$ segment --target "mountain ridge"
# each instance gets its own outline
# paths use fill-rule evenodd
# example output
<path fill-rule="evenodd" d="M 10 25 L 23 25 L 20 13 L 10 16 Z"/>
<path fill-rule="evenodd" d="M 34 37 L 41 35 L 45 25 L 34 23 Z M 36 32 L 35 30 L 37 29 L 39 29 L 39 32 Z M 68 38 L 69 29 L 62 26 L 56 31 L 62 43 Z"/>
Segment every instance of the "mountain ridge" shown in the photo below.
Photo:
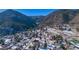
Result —
<path fill-rule="evenodd" d="M 34 20 L 32 20 L 33 19 L 25 15 L 20 13 L 21 13 L 14 10 L 11 10 L 11 9 L 10 10 L 7 10 L 1 13 L 0 13 L 0 29 L 1 31 L 0 31 L 0 34 L 4 34 L 3 32 L 5 32 L 5 34 L 9 34 L 9 32 L 13 32 L 15 33 L 19 31 L 23 31 L 29 29 L 29 28 L 34 28 L 36 26 L 36 23 L 34 22 Z M 6 30 L 8 33 L 6 33 Z M 10 31 L 8 32 L 8 31 Z"/>
<path fill-rule="evenodd" d="M 67 9 L 63 9 L 61 10 L 56 10 L 56 11 L 49 14 L 45 17 L 41 24 L 42 25 L 38 25 L 41 27 L 48 26 L 52 26 L 53 28 L 53 25 L 57 25 L 62 24 L 60 25 L 65 24 L 70 24 L 70 23 L 74 18 L 78 13 L 79 15 L 79 10 L 75 10 Z"/>

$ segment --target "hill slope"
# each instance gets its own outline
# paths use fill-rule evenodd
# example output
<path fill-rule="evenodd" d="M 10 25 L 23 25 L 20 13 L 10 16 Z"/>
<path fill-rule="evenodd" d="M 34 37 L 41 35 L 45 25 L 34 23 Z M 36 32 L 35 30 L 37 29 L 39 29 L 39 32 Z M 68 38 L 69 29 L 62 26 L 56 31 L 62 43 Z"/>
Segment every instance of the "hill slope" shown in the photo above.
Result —
<path fill-rule="evenodd" d="M 7 10 L 1 13 L 0 14 L 0 34 L 2 35 L 3 33 L 3 35 L 16 33 L 17 32 L 24 31 L 30 28 L 34 28 L 36 25 L 35 21 L 33 20 L 31 20 L 33 19 L 23 14 L 21 14 L 21 13 L 14 10 Z"/>
<path fill-rule="evenodd" d="M 62 24 L 70 24 L 71 21 L 75 19 L 74 18 L 78 15 L 76 14 L 79 14 L 79 10 L 72 10 L 68 9 L 70 10 L 66 9 L 68 10 L 64 9 L 66 10 L 62 9 L 64 10 L 57 10 L 54 12 L 53 12 L 46 16 L 40 25 L 41 27 L 46 26 L 52 26 Z M 78 21 L 79 21 L 79 20 L 78 19 Z"/>

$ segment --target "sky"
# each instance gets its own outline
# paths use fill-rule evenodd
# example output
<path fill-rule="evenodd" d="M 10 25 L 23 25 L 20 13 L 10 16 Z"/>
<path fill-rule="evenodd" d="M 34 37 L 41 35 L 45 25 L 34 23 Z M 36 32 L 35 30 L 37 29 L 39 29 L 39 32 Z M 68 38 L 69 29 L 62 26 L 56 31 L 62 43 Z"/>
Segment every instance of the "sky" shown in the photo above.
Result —
<path fill-rule="evenodd" d="M 54 9 L 17 9 L 16 11 L 20 12 L 28 16 L 43 16 L 47 15 L 52 12 L 56 10 Z M 0 9 L 0 13 L 6 10 L 4 10 L 4 9 Z"/>
<path fill-rule="evenodd" d="M 56 10 L 52 9 L 18 9 L 20 10 L 16 10 L 18 11 L 29 16 L 36 16 L 47 15 L 52 12 Z"/>

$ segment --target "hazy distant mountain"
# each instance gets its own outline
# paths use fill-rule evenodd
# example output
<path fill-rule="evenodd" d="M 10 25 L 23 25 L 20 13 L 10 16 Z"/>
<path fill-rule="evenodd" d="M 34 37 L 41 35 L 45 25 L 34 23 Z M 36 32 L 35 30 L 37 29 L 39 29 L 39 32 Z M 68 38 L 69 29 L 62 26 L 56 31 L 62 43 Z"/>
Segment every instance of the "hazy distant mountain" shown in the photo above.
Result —
<path fill-rule="evenodd" d="M 33 19 L 34 19 L 34 22 L 35 20 L 37 24 L 40 24 L 43 20 L 45 16 L 28 16 Z"/>
<path fill-rule="evenodd" d="M 2 35 L 11 34 L 18 32 L 26 30 L 30 28 L 34 28 L 36 26 L 36 22 L 31 18 L 23 14 L 21 14 L 21 13 L 14 10 L 7 10 L 1 13 L 0 14 L 0 33 L 1 35 L 4 34 Z"/>
<path fill-rule="evenodd" d="M 79 17 L 78 13 L 79 14 L 79 10 L 69 10 L 69 9 L 56 10 L 56 11 L 49 14 L 44 19 L 40 25 L 42 28 L 43 26 L 53 26 L 53 25 L 59 25 L 59 24 L 70 24 L 70 22 L 72 22 L 73 21 L 73 22 L 79 22 L 79 18 L 76 19 L 74 19 L 75 17 Z M 78 20 L 76 21 L 76 20 Z M 74 20 L 74 21 L 73 20 Z"/>

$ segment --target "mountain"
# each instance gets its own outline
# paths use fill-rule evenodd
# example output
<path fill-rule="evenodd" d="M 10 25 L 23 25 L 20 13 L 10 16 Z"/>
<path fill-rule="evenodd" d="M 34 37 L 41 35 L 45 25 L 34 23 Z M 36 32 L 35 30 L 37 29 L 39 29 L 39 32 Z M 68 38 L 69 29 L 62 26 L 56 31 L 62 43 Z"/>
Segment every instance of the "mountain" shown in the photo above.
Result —
<path fill-rule="evenodd" d="M 37 24 L 40 24 L 43 20 L 45 16 L 28 16 L 33 19 L 34 19 L 34 22 L 35 20 Z"/>
<path fill-rule="evenodd" d="M 36 22 L 31 18 L 17 11 L 9 9 L 10 10 L 3 11 L 5 12 L 0 13 L 0 34 L 3 35 L 9 34 L 13 34 L 17 32 L 24 31 L 28 29 L 33 28 L 36 26 Z"/>
<path fill-rule="evenodd" d="M 36 28 L 39 24 L 39 27 L 51 26 L 52 27 L 55 25 L 69 24 L 71 26 L 77 28 L 79 28 L 79 10 L 77 9 L 78 10 L 72 9 L 65 9 L 57 10 L 53 12 L 52 12 L 46 16 L 27 16 L 19 12 L 14 10 L 9 9 L 5 11 L 4 10 L 1 14 L 0 12 L 0 35 L 3 35 L 12 34 L 23 31 L 30 29 Z"/>
<path fill-rule="evenodd" d="M 79 30 L 79 14 L 78 14 L 69 22 L 70 26 L 71 26 L 76 29 L 77 29 L 78 32 Z"/>
<path fill-rule="evenodd" d="M 76 20 L 79 22 L 79 19 L 78 21 L 79 18 L 76 19 L 74 19 L 76 16 L 79 17 L 78 13 L 79 15 L 79 10 L 77 10 L 71 9 L 73 10 L 69 9 L 63 9 L 59 10 L 55 10 L 57 11 L 51 13 L 47 15 L 39 26 L 41 27 L 48 26 L 52 26 L 53 28 L 54 25 L 67 24 L 71 24 L 72 20 L 74 23 Z M 73 20 L 74 20 L 75 21 L 73 21 Z"/>

